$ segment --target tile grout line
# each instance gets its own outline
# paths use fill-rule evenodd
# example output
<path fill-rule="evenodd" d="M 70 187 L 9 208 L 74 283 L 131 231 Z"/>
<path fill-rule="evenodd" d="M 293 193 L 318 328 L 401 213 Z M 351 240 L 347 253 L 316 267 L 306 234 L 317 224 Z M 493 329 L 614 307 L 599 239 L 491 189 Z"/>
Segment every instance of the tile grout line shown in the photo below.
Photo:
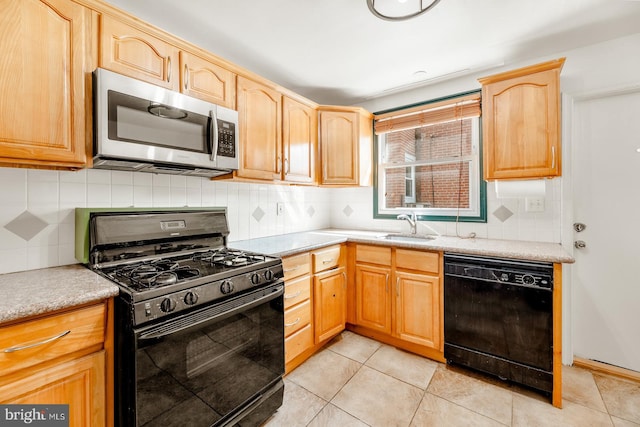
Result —
<path fill-rule="evenodd" d="M 358 373 L 366 363 L 381 347 L 380 346 L 363 362 L 356 360 L 337 352 L 333 350 L 328 345 L 325 349 L 330 351 L 335 354 L 346 358 L 355 362 L 360 363 L 360 365 L 358 369 L 340 388 L 331 398 L 327 403 L 328 406 L 332 401 L 342 390 Z M 369 427 L 369 424 L 362 420 L 358 417 L 356 415 L 352 414 L 344 409 L 334 405 L 337 408 L 348 414 Z"/>

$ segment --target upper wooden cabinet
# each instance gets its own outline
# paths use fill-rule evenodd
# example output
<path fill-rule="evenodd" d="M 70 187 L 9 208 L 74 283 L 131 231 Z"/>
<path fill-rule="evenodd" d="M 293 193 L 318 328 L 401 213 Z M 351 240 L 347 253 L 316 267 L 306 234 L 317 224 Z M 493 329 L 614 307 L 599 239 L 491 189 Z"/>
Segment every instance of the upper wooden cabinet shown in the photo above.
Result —
<path fill-rule="evenodd" d="M 482 85 L 483 147 L 484 174 L 486 180 L 505 179 L 522 179 L 561 176 L 561 133 L 559 77 L 565 58 L 555 60 L 479 79 Z"/>
<path fill-rule="evenodd" d="M 101 18 L 100 41 L 100 67 L 150 83 L 180 92 L 210 102 L 230 108 L 235 108 L 235 73 L 207 59 L 178 47 L 154 35 L 111 16 L 103 14 Z"/>
<path fill-rule="evenodd" d="M 357 185 L 366 186 L 371 185 L 372 151 L 372 115 L 361 108 L 350 107 L 320 106 L 319 110 L 320 130 L 320 184 L 331 186 L 353 186 Z"/>
<path fill-rule="evenodd" d="M 100 67 L 125 75 L 170 89 L 178 91 L 180 87 L 179 66 L 179 49 L 172 45 L 143 31 L 138 29 L 107 15 L 102 15 L 100 30 Z"/>
<path fill-rule="evenodd" d="M 316 181 L 317 122 L 317 113 L 314 107 L 284 96 L 283 101 L 282 131 L 283 143 L 283 156 L 282 179 L 287 182 L 296 183 L 306 183 L 310 184 Z"/>
<path fill-rule="evenodd" d="M 287 96 L 267 85 L 239 75 L 237 81 L 237 103 L 240 125 L 240 166 L 234 176 L 243 178 L 306 184 L 315 184 L 315 153 L 317 145 L 317 119 L 315 106 L 303 103 Z"/>
<path fill-rule="evenodd" d="M 282 169 L 282 97 L 281 93 L 267 86 L 239 75 L 237 81 L 237 104 L 239 116 L 240 138 L 240 160 L 239 168 L 236 173 L 238 177 L 266 180 L 280 180 Z"/>
<path fill-rule="evenodd" d="M 86 166 L 86 141 L 90 141 L 90 128 L 91 82 L 90 73 L 93 67 L 91 60 L 92 15 L 89 9 L 68 0 L 0 0 L 0 50 L 4 53 L 0 73 L 0 115 L 2 123 L 0 127 L 0 165 L 11 166 L 28 166 L 58 169 L 77 169 Z"/>
<path fill-rule="evenodd" d="M 236 77 L 234 73 L 222 67 L 191 53 L 184 51 L 180 51 L 180 66 L 181 92 L 188 95 L 219 105 L 234 109 L 235 107 L 235 99 Z"/>

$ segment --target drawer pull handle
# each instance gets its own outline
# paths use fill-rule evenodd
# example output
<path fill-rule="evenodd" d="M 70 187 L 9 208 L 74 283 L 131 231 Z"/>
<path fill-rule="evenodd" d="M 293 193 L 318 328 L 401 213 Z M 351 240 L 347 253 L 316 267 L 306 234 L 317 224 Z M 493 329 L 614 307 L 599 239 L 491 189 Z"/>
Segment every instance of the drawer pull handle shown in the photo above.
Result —
<path fill-rule="evenodd" d="M 330 259 L 326 260 L 323 260 L 323 264 L 328 264 L 334 262 L 334 259 Z"/>
<path fill-rule="evenodd" d="M 284 269 L 284 272 L 287 273 L 293 271 L 299 270 L 302 267 L 298 265 L 298 266 L 293 267 L 289 269 Z"/>
<path fill-rule="evenodd" d="M 300 322 L 301 318 L 299 316 L 294 322 L 290 323 L 285 323 L 285 327 L 290 327 L 295 325 Z"/>
<path fill-rule="evenodd" d="M 42 345 L 46 344 L 59 339 L 65 336 L 71 332 L 71 330 L 67 330 L 54 336 L 38 342 L 31 344 L 19 346 L 11 347 L 3 350 L 4 353 L 11 353 L 32 348 Z"/>
<path fill-rule="evenodd" d="M 303 291 L 299 290 L 294 294 L 290 295 L 286 295 L 285 294 L 284 299 L 292 299 L 298 297 L 301 293 Z"/>

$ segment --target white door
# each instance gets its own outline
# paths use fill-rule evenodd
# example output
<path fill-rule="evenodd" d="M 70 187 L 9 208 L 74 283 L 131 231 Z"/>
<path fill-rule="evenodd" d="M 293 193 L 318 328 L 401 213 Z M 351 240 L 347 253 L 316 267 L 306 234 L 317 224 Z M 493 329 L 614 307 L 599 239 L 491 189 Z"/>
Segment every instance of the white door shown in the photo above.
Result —
<path fill-rule="evenodd" d="M 573 309 L 573 344 L 575 356 L 640 371 L 640 99 L 640 90 L 623 94 L 609 95 L 577 101 L 574 106 L 573 172 L 574 222 L 586 224 L 584 231 L 573 233 L 574 239 L 584 241 L 586 247 L 573 251 L 576 262 L 572 267 Z"/>

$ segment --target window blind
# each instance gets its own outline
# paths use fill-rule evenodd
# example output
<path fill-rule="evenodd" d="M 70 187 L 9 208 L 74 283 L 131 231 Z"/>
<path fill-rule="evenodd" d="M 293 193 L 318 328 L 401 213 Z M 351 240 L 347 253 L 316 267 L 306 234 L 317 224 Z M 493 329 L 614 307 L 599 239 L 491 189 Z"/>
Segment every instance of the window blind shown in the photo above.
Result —
<path fill-rule="evenodd" d="M 466 96 L 409 108 L 381 114 L 374 117 L 375 122 L 374 129 L 376 134 L 381 134 L 396 131 L 410 129 L 440 123 L 481 116 L 481 93 L 475 93 Z"/>

